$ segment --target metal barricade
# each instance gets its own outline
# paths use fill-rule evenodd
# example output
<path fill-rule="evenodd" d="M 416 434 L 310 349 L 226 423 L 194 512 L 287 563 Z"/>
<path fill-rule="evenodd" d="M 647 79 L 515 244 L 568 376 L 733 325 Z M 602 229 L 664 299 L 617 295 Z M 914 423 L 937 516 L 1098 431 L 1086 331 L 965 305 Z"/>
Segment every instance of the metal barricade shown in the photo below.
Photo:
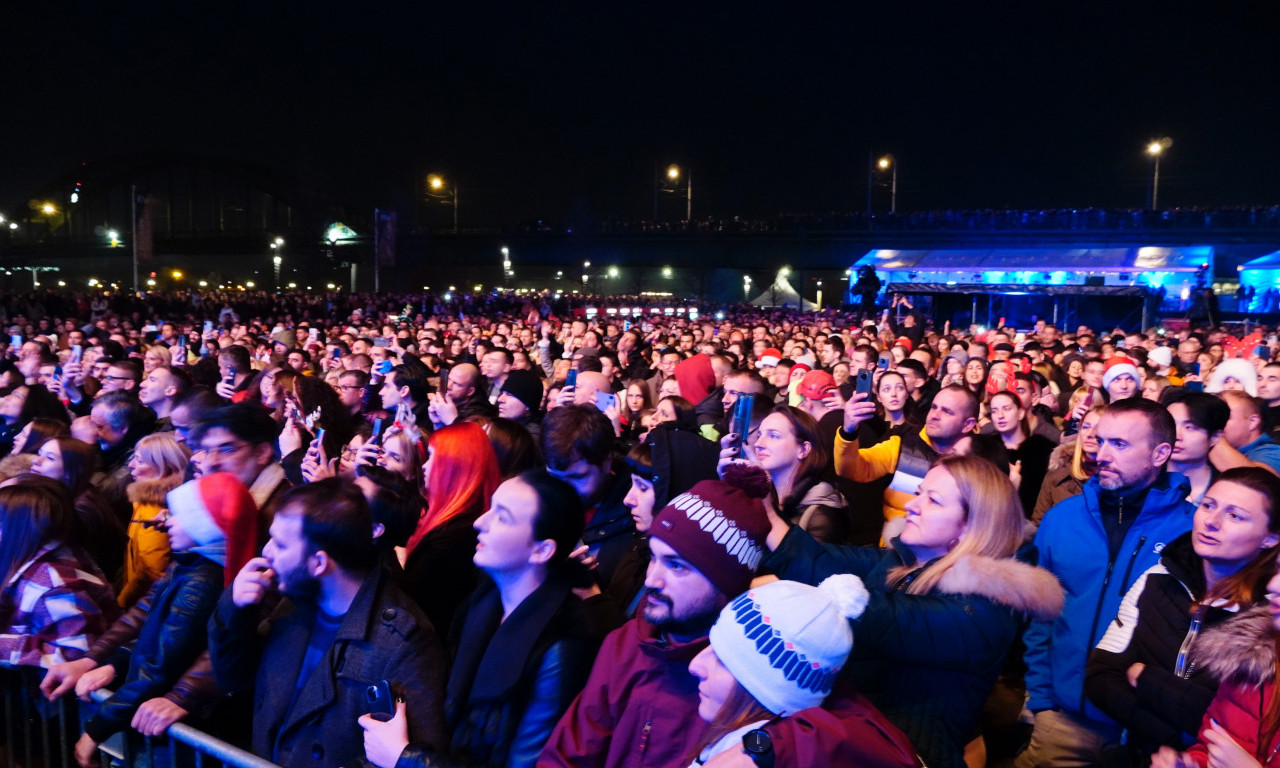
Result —
<path fill-rule="evenodd" d="M 74 758 L 74 746 L 94 708 L 92 704 L 82 706 L 74 696 L 66 695 L 53 702 L 46 701 L 37 689 L 45 670 L 31 667 L 15 667 L 0 663 L 0 686 L 3 696 L 3 743 L 0 747 L 0 768 L 78 768 Z M 277 765 L 184 723 L 176 723 L 167 730 L 167 738 L 143 738 L 134 733 L 131 739 L 120 733 L 98 746 L 104 768 L 115 766 L 159 768 L 156 757 L 167 753 L 167 768 L 280 768 Z M 110 691 L 100 690 L 90 696 L 96 704 L 111 697 Z"/>

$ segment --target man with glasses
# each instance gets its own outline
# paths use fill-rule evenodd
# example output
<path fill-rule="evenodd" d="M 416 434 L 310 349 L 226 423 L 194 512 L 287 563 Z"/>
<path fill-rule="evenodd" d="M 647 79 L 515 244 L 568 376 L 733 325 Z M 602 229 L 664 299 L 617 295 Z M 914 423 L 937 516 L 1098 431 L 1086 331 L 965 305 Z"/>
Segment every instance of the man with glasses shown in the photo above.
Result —
<path fill-rule="evenodd" d="M 128 466 L 135 444 L 143 437 L 155 430 L 155 414 L 140 403 L 134 393 L 125 391 L 107 392 L 93 400 L 89 417 L 100 452 L 100 470 L 93 475 L 91 482 L 101 492 L 113 509 L 119 513 L 122 519 L 127 519 L 133 510 L 125 489 L 133 481 Z"/>
<path fill-rule="evenodd" d="M 334 387 L 338 395 L 338 399 L 352 417 L 358 417 L 364 409 L 364 391 L 370 378 L 368 374 L 361 370 L 353 369 L 342 372 L 338 378 L 337 383 Z"/>
<path fill-rule="evenodd" d="M 221 472 L 230 472 L 248 487 L 262 515 L 259 530 L 265 532 L 270 525 L 271 503 L 291 487 L 276 457 L 276 443 L 280 430 L 269 411 L 254 403 L 238 403 L 214 409 L 196 427 L 198 451 L 192 456 L 201 476 Z"/>

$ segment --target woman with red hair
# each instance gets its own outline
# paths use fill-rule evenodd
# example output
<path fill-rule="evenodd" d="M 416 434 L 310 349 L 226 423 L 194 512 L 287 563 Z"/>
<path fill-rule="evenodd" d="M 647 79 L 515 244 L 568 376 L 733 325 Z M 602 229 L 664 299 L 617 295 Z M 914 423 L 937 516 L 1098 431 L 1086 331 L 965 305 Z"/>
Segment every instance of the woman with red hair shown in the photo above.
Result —
<path fill-rule="evenodd" d="M 408 542 L 402 587 L 417 603 L 430 620 L 439 637 L 447 638 L 452 615 L 476 586 L 476 570 L 472 560 L 476 543 L 475 520 L 488 509 L 491 497 L 501 480 L 497 457 L 483 428 L 476 423 L 462 421 L 436 431 L 429 440 L 427 460 L 423 467 L 427 506 Z"/>

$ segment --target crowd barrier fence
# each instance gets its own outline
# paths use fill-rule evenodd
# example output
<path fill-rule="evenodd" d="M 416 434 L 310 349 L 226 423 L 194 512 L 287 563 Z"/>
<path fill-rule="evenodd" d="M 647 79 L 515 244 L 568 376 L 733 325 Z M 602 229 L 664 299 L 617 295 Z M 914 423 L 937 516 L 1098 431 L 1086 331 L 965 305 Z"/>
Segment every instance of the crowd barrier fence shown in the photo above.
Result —
<path fill-rule="evenodd" d="M 71 694 L 52 702 L 46 701 L 37 688 L 45 670 L 39 668 L 13 666 L 0 663 L 0 689 L 3 699 L 3 743 L 0 747 L 0 768 L 78 768 L 74 756 L 74 746 L 96 704 L 111 698 L 111 691 L 101 690 L 92 693 L 93 704 L 83 704 Z M 271 762 L 179 721 L 168 729 L 166 738 L 125 738 L 120 733 L 100 745 L 103 767 L 160 768 L 166 764 L 170 768 L 280 768 Z"/>

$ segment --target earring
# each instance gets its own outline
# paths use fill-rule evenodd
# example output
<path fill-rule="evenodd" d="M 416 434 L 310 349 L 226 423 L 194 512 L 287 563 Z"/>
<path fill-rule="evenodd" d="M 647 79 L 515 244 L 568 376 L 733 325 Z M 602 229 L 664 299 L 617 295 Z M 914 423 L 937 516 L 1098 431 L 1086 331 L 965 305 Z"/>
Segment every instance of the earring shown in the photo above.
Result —
<path fill-rule="evenodd" d="M 947 550 L 950 551 L 954 549 L 958 545 L 959 541 L 958 536 L 949 541 L 947 545 Z"/>

